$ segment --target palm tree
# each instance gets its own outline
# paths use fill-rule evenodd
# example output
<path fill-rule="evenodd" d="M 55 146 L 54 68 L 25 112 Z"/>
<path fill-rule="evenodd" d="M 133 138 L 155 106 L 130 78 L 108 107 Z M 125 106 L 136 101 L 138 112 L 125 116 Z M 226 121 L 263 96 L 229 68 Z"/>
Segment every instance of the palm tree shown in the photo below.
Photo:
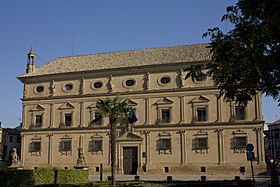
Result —
<path fill-rule="evenodd" d="M 104 100 L 99 100 L 96 105 L 99 114 L 105 117 L 109 117 L 110 137 L 111 167 L 111 171 L 112 183 L 113 187 L 115 184 L 116 164 L 116 137 L 117 123 L 117 119 L 122 119 L 127 120 L 129 116 L 130 112 L 130 108 L 125 100 L 118 97 L 114 97 L 116 98 L 110 99 L 108 98 Z"/>

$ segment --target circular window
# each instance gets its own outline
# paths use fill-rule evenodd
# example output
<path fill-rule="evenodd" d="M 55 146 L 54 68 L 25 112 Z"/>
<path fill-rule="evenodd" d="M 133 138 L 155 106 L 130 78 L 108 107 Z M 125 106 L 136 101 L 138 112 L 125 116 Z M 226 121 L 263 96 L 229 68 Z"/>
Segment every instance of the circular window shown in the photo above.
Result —
<path fill-rule="evenodd" d="M 41 86 L 38 86 L 35 88 L 35 92 L 38 93 L 42 93 L 44 90 L 44 86 L 40 85 Z"/>
<path fill-rule="evenodd" d="M 127 80 L 126 79 L 125 84 L 126 86 L 130 87 L 134 85 L 135 85 L 135 80 L 131 79 Z"/>
<path fill-rule="evenodd" d="M 201 82 L 206 81 L 207 77 L 205 74 L 201 73 L 201 74 L 195 76 L 194 79 L 195 82 Z"/>
<path fill-rule="evenodd" d="M 160 76 L 157 81 L 159 85 L 164 86 L 168 85 L 168 83 L 169 85 L 171 81 L 171 77 L 167 75 L 163 75 L 165 76 Z"/>
<path fill-rule="evenodd" d="M 69 91 L 73 89 L 73 84 L 66 84 L 64 87 L 65 91 Z"/>
<path fill-rule="evenodd" d="M 104 84 L 100 81 L 96 81 L 98 82 L 94 82 L 92 85 L 93 90 L 94 89 L 98 89 L 102 87 L 103 85 Z"/>
<path fill-rule="evenodd" d="M 164 76 L 166 77 L 162 77 L 160 80 L 161 85 L 162 84 L 166 84 L 170 83 L 171 80 L 170 77 Z"/>

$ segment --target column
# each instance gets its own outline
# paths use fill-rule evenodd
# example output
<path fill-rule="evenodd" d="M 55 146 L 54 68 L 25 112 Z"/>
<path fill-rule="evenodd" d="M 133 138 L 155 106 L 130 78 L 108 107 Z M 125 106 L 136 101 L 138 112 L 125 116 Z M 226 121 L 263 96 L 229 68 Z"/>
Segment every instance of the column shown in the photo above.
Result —
<path fill-rule="evenodd" d="M 27 128 L 26 119 L 26 114 L 27 116 L 26 111 L 26 105 L 23 105 L 22 108 L 23 108 L 22 111 L 22 129 L 26 129 Z"/>
<path fill-rule="evenodd" d="M 54 104 L 50 104 L 50 126 L 48 127 L 53 128 L 54 126 Z"/>
<path fill-rule="evenodd" d="M 26 151 L 25 148 L 25 138 L 23 134 L 21 134 L 21 159 L 20 159 L 23 167 L 24 165 L 24 157 L 25 159 L 24 155 Z M 28 151 L 27 149 L 27 153 L 28 155 Z"/>
<path fill-rule="evenodd" d="M 150 121 L 150 111 L 149 98 L 145 98 L 145 117 L 146 117 L 145 121 L 145 125 L 150 124 L 151 124 Z"/>
<path fill-rule="evenodd" d="M 255 97 L 254 101 L 255 99 L 255 120 L 260 120 L 261 119 L 261 115 L 260 110 L 261 112 L 260 105 L 260 95 L 258 94 L 256 94 Z"/>
<path fill-rule="evenodd" d="M 262 145 L 262 138 L 260 137 L 261 135 L 261 128 L 258 127 L 254 129 L 256 134 L 256 145 L 257 151 L 256 149 L 257 156 L 256 154 L 257 158 L 257 162 L 259 165 L 260 161 L 264 160 L 263 159 L 263 155 L 262 152 L 263 154 Z"/>
<path fill-rule="evenodd" d="M 185 130 L 181 130 L 179 131 L 180 137 L 180 153 L 181 151 L 180 157 L 181 163 L 180 163 L 181 165 L 186 163 L 186 154 L 185 139 Z"/>
<path fill-rule="evenodd" d="M 150 148 L 150 131 L 143 131 L 143 133 L 145 137 L 145 151 L 146 155 L 145 160 L 145 164 L 147 165 L 151 163 L 151 159 Z"/>
<path fill-rule="evenodd" d="M 217 134 L 218 150 L 218 163 L 219 165 L 224 162 L 224 156 L 223 149 L 224 151 L 223 144 L 223 133 L 222 135 L 223 129 L 218 129 L 216 130 Z"/>
<path fill-rule="evenodd" d="M 51 166 L 52 166 L 52 156 L 53 142 L 53 134 L 49 133 L 51 134 L 48 134 L 47 136 L 49 139 L 48 154 L 48 165 Z"/>
<path fill-rule="evenodd" d="M 184 96 L 180 96 L 180 122 L 178 123 L 183 124 L 185 123 L 185 111 L 184 100 L 185 100 Z"/>
<path fill-rule="evenodd" d="M 217 121 L 222 121 L 222 117 L 221 106 L 221 99 L 217 93 L 216 97 L 217 101 Z"/>
<path fill-rule="evenodd" d="M 84 127 L 84 102 L 81 102 L 80 105 L 80 127 Z"/>

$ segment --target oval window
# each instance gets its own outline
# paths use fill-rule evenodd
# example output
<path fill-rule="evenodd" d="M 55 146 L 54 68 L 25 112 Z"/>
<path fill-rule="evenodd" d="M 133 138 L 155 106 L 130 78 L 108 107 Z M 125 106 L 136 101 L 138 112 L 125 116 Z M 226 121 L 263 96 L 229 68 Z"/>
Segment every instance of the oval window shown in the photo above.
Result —
<path fill-rule="evenodd" d="M 96 88 L 97 89 L 102 87 L 103 83 L 98 81 L 99 82 L 95 82 L 93 85 L 95 89 Z"/>
<path fill-rule="evenodd" d="M 43 92 L 44 91 L 44 87 L 42 86 L 37 86 L 36 88 L 36 92 L 39 93 Z"/>
<path fill-rule="evenodd" d="M 160 80 L 161 85 L 162 84 L 166 84 L 170 83 L 171 80 L 170 77 L 164 76 L 166 77 L 162 77 Z"/>
<path fill-rule="evenodd" d="M 126 86 L 130 87 L 134 85 L 135 83 L 136 82 L 132 79 L 128 79 L 130 80 L 126 80 L 125 85 L 126 83 Z"/>
<path fill-rule="evenodd" d="M 71 84 L 66 84 L 64 87 L 66 91 L 72 90 L 73 89 L 73 85 Z"/>
<path fill-rule="evenodd" d="M 203 74 L 196 75 L 194 78 L 195 81 L 197 82 L 201 82 L 206 80 L 207 78 L 207 76 L 206 75 L 202 73 Z"/>

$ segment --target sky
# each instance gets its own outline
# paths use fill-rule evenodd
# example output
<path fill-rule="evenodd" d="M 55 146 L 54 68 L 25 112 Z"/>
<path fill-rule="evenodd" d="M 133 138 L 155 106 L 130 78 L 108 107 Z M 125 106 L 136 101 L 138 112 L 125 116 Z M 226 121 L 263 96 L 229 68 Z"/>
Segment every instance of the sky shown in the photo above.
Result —
<path fill-rule="evenodd" d="M 37 66 L 41 66 L 59 57 L 76 55 L 89 54 L 128 50 L 193 44 L 210 42 L 208 38 L 202 38 L 203 33 L 209 28 L 218 27 L 225 31 L 230 30 L 231 26 L 227 23 L 220 21 L 222 16 L 225 12 L 227 6 L 235 4 L 236 0 L 50 0 L 46 1 L 30 0 L 0 0 L 0 80 L 1 85 L 0 100 L 0 120 L 2 123 L 2 127 L 15 127 L 21 123 L 21 110 L 22 112 L 21 100 L 23 93 L 23 85 L 16 77 L 21 74 L 25 73 L 28 52 L 32 46 L 35 50 L 37 54 Z M 265 122 L 272 122 L 280 117 L 280 108 L 271 98 L 263 97 L 263 115 Z"/>

